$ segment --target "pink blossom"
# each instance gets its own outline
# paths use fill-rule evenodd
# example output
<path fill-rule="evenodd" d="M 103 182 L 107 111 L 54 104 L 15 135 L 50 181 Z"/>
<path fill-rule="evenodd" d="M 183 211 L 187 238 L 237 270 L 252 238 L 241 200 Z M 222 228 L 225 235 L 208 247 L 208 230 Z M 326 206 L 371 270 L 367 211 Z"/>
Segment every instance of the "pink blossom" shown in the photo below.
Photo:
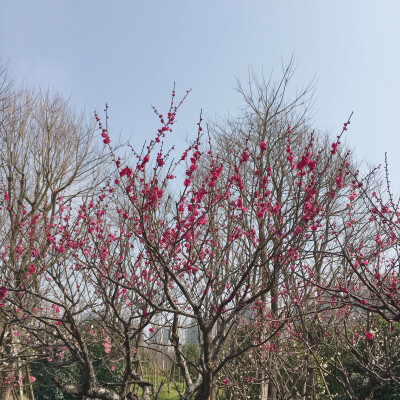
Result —
<path fill-rule="evenodd" d="M 240 161 L 243 162 L 247 162 L 249 159 L 249 155 L 246 151 L 242 151 L 244 152 L 242 153 Z"/>
<path fill-rule="evenodd" d="M 374 336 L 372 332 L 365 332 L 364 334 L 367 340 L 370 341 L 374 340 Z"/>
<path fill-rule="evenodd" d="M 308 156 L 303 156 L 301 160 L 297 163 L 296 167 L 298 170 L 302 170 L 304 168 L 308 165 L 310 161 Z"/>
<path fill-rule="evenodd" d="M 105 339 L 104 343 L 101 344 L 104 346 L 105 352 L 107 354 L 109 354 L 111 351 L 112 346 L 110 342 L 108 337 L 106 338 Z"/>
<path fill-rule="evenodd" d="M 296 227 L 295 232 L 296 236 L 297 235 L 301 234 L 302 230 L 302 227 L 298 227 L 300 226 Z"/>
<path fill-rule="evenodd" d="M 29 268 L 28 275 L 32 275 L 36 272 L 36 268 L 34 264 L 31 264 Z"/>
<path fill-rule="evenodd" d="M 1 286 L 3 287 L 0 287 L 0 299 L 3 299 L 1 300 L 5 299 L 6 296 L 8 292 L 7 288 L 5 286 Z"/>

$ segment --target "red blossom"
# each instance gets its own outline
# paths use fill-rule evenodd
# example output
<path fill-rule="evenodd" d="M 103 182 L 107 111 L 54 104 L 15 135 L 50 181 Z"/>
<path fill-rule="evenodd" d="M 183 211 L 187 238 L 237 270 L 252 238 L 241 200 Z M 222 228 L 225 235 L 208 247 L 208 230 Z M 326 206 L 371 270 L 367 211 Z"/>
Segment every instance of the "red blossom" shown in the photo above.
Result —
<path fill-rule="evenodd" d="M 31 264 L 29 268 L 28 275 L 32 275 L 36 272 L 36 268 L 34 264 Z"/>
<path fill-rule="evenodd" d="M 371 341 L 375 340 L 374 339 L 374 334 L 371 332 L 366 332 L 364 333 L 366 340 Z"/>
<path fill-rule="evenodd" d="M 262 140 L 259 144 L 260 150 L 262 151 L 266 151 L 267 149 L 267 144 L 263 141 Z"/>
<path fill-rule="evenodd" d="M 0 289 L 0 299 L 3 300 L 5 299 L 8 292 L 8 290 L 5 286 L 1 286 Z"/>

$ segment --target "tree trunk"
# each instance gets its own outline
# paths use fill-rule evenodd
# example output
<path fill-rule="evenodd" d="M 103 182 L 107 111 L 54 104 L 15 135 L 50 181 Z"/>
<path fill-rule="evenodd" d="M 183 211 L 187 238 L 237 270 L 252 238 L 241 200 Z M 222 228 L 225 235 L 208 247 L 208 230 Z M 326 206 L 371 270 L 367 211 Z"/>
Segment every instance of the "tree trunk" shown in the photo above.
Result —
<path fill-rule="evenodd" d="M 262 400 L 268 400 L 269 390 L 269 380 L 265 380 L 265 370 L 262 369 L 259 373 L 259 379 L 261 380 L 260 389 L 260 395 L 259 399 Z M 265 341 L 265 334 L 263 331 L 261 334 L 261 341 Z M 262 308 L 261 313 L 263 320 L 264 318 L 265 312 Z M 268 360 L 268 364 L 270 364 L 270 360 L 271 354 L 267 354 Z M 264 304 L 266 303 L 266 299 L 264 297 L 262 300 Z M 268 369 L 271 370 L 271 368 Z"/>
<path fill-rule="evenodd" d="M 215 400 L 216 398 L 216 391 L 214 387 L 213 386 L 213 378 L 210 376 L 205 376 L 201 385 L 195 396 L 195 400 Z"/>
<path fill-rule="evenodd" d="M 6 365 L 5 366 L 5 367 L 9 372 L 4 373 L 0 375 L 1 379 L 0 388 L 0 400 L 10 400 L 13 388 L 13 378 L 14 374 L 13 372 L 16 368 L 15 362 L 13 362 Z M 4 383 L 5 379 L 6 380 L 12 383 L 10 384 Z"/>
<path fill-rule="evenodd" d="M 217 390 L 215 386 L 214 385 L 211 387 L 210 400 L 216 400 L 217 398 Z"/>
<path fill-rule="evenodd" d="M 274 384 L 271 381 L 270 385 L 271 389 L 270 390 L 270 395 L 269 399 L 272 400 L 276 400 L 277 398 L 277 390 Z"/>
<path fill-rule="evenodd" d="M 277 389 L 275 385 L 276 380 L 275 377 L 275 371 L 274 373 L 276 367 L 275 363 L 273 359 L 276 355 L 272 352 L 269 352 L 271 361 L 270 364 L 269 373 L 270 377 L 269 382 L 269 400 L 277 400 Z M 273 315 L 276 316 L 278 315 L 278 301 L 277 280 L 277 276 L 275 276 L 273 286 L 271 290 L 271 310 Z M 275 337 L 275 340 L 271 340 L 271 345 L 272 343 L 275 349 L 277 345 L 277 340 Z"/>
<path fill-rule="evenodd" d="M 268 400 L 269 388 L 269 386 L 268 381 L 262 381 L 260 391 L 260 400 Z"/>
<path fill-rule="evenodd" d="M 151 387 L 149 386 L 144 386 L 143 389 L 142 400 L 150 400 L 150 399 L 152 392 Z"/>
<path fill-rule="evenodd" d="M 315 397 L 313 396 L 314 392 L 314 372 L 313 368 L 307 368 L 307 374 L 306 378 L 305 387 L 304 399 L 307 400 L 311 400 Z"/>
<path fill-rule="evenodd" d="M 2 384 L 0 387 L 0 400 L 10 400 L 10 397 L 12 388 L 11 386 Z"/>
<path fill-rule="evenodd" d="M 0 400 L 10 400 L 11 398 L 11 392 L 13 388 L 12 385 L 9 385 L 5 383 L 1 383 L 0 386 Z M 8 375 L 7 376 L 8 380 L 11 380 L 12 383 L 12 377 Z M 3 378 L 2 380 L 4 381 L 4 378 L 2 377 Z"/>
<path fill-rule="evenodd" d="M 26 368 L 27 374 L 28 385 L 29 391 L 29 396 L 30 400 L 35 400 L 35 399 L 32 382 L 31 379 L 31 372 L 30 367 L 28 364 Z"/>

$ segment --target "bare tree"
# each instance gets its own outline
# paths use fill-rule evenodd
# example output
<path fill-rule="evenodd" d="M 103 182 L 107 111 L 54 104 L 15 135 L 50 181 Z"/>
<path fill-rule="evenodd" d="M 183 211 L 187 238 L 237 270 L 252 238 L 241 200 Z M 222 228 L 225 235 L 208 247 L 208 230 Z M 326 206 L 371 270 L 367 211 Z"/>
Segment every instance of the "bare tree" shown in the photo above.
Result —
<path fill-rule="evenodd" d="M 44 227 L 52 224 L 52 220 L 64 202 L 77 196 L 89 194 L 99 183 L 98 169 L 107 165 L 103 150 L 96 145 L 94 125 L 86 125 L 83 114 L 79 115 L 60 94 L 31 90 L 24 88 L 18 89 L 7 83 L 7 70 L 3 67 L 0 100 L 0 180 L 2 196 L 0 215 L 0 246 L 2 257 L 1 277 L 2 285 L 6 285 L 11 282 L 14 288 L 21 287 L 32 265 L 36 269 L 37 262 L 45 254 L 49 244 L 44 233 Z M 11 319 L 3 313 L 0 341 L 3 355 L 15 351 L 16 344 L 11 333 Z M 17 360 L 8 357 L 8 361 L 3 358 L 1 368 L 6 377 L 10 374 L 15 375 Z M 0 397 L 6 400 L 10 394 L 9 385 L 1 386 L 2 393 Z"/>

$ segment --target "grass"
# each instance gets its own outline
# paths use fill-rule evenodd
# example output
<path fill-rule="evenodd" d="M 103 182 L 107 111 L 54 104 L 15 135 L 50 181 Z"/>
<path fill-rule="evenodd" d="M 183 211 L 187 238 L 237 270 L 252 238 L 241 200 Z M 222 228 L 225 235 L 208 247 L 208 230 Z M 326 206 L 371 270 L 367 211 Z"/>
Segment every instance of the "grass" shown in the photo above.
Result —
<path fill-rule="evenodd" d="M 171 381 L 169 387 L 170 390 L 168 392 L 168 381 L 165 377 L 161 376 L 156 376 L 152 375 L 150 376 L 143 376 L 143 378 L 150 381 L 155 383 L 155 390 L 157 391 L 161 382 L 161 381 L 165 381 L 164 385 L 163 386 L 159 397 L 158 400 L 179 400 L 179 394 L 175 387 L 175 386 Z M 181 383 L 177 383 L 177 384 L 182 393 L 183 391 L 183 384 Z M 140 392 L 135 394 L 141 394 L 141 390 L 138 391 Z M 155 399 L 155 395 L 151 397 Z"/>
<path fill-rule="evenodd" d="M 168 385 L 166 381 L 162 388 L 159 398 L 159 400 L 179 400 L 179 394 L 175 387 L 171 382 L 170 385 L 170 391 L 168 394 Z M 179 388 L 182 392 L 183 389 L 183 385 L 182 384 L 178 384 Z"/>

